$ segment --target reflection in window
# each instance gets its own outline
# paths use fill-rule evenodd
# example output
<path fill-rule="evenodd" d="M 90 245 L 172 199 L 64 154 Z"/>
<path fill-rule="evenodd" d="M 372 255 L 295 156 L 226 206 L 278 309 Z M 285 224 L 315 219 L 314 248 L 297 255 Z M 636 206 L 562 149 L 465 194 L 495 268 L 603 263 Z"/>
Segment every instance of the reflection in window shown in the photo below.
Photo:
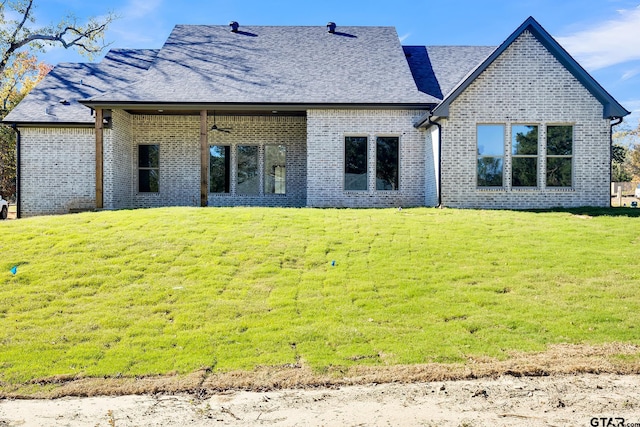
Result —
<path fill-rule="evenodd" d="M 538 178 L 537 171 L 538 169 L 538 126 L 532 125 L 512 125 L 512 186 L 517 187 L 537 187 Z"/>
<path fill-rule="evenodd" d="M 504 148 L 504 125 L 477 125 L 477 186 L 482 187 L 499 187 L 503 185 L 503 170 Z"/>
<path fill-rule="evenodd" d="M 269 145 L 265 147 L 265 160 L 264 164 L 265 168 L 264 185 L 264 194 L 286 194 L 286 147 L 282 145 L 273 146 Z"/>
<path fill-rule="evenodd" d="M 398 190 L 399 176 L 399 137 L 378 137 L 376 140 L 376 190 Z"/>
<path fill-rule="evenodd" d="M 152 145 L 138 145 L 138 192 L 159 192 L 159 145 L 156 144 Z"/>
<path fill-rule="evenodd" d="M 547 126 L 547 147 L 546 170 L 546 183 L 547 187 L 572 187 L 572 165 L 573 143 L 573 126 Z"/>
<path fill-rule="evenodd" d="M 367 161 L 368 142 L 366 137 L 345 137 L 345 167 L 344 190 L 367 190 L 368 186 Z"/>
<path fill-rule="evenodd" d="M 259 181 L 258 154 L 258 146 L 237 146 L 237 193 L 244 195 L 258 195 L 260 186 Z"/>
<path fill-rule="evenodd" d="M 210 146 L 209 185 L 209 191 L 212 193 L 230 193 L 230 146 Z"/>

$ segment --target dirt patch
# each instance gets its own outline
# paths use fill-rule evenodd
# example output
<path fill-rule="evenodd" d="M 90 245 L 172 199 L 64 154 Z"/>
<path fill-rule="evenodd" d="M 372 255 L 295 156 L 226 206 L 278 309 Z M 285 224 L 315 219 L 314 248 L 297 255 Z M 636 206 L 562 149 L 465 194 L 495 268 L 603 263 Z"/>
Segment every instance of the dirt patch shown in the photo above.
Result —
<path fill-rule="evenodd" d="M 188 393 L 201 398 L 215 393 L 237 390 L 261 392 L 288 389 L 334 388 L 367 384 L 406 383 L 496 378 L 506 375 L 518 377 L 531 376 L 536 377 L 581 374 L 612 374 L 625 375 L 640 374 L 640 347 L 628 344 L 615 343 L 598 346 L 574 345 L 552 345 L 547 351 L 535 353 L 513 353 L 508 360 L 497 360 L 489 358 L 469 359 L 465 364 L 442 364 L 436 363 L 417 365 L 335 367 L 321 373 L 315 372 L 303 364 L 278 367 L 260 367 L 252 371 L 212 372 L 206 368 L 187 375 L 126 378 L 102 378 L 58 377 L 38 379 L 26 384 L 14 385 L 0 384 L 0 398 L 59 398 L 69 396 L 79 396 L 83 397 L 127 395 Z"/>
<path fill-rule="evenodd" d="M 346 425 L 461 426 L 561 426 L 618 425 L 621 418 L 626 423 L 640 423 L 640 375 L 577 374 L 540 377 L 516 377 L 507 375 L 492 379 L 420 382 L 408 384 L 392 383 L 309 389 L 284 389 L 265 392 L 237 391 L 218 392 L 202 398 L 189 394 L 164 394 L 132 396 L 78 398 L 70 397 L 54 400 L 0 400 L 0 426 L 74 426 L 78 427 L 111 426 L 156 426 L 177 425 L 206 426 L 210 425 L 241 426 L 275 425 L 282 426 L 306 425 L 311 426 Z M 592 424 L 595 417 L 599 424 Z"/>
<path fill-rule="evenodd" d="M 278 425 L 514 426 L 618 425 L 622 417 L 626 423 L 640 423 L 640 347 L 626 344 L 611 344 L 600 346 L 555 345 L 540 353 L 514 353 L 508 360 L 470 359 L 464 364 L 455 365 L 435 364 L 399 366 L 335 368 L 319 374 L 303 366 L 265 367 L 249 372 L 216 373 L 203 369 L 192 374 L 143 378 L 79 378 L 62 376 L 42 379 L 14 387 L 2 383 L 3 396 L 0 400 L 0 426 L 36 425 L 65 426 L 140 426 L 181 425 L 204 426 L 214 423 L 227 426 Z M 600 424 L 592 424 L 595 417 Z"/>

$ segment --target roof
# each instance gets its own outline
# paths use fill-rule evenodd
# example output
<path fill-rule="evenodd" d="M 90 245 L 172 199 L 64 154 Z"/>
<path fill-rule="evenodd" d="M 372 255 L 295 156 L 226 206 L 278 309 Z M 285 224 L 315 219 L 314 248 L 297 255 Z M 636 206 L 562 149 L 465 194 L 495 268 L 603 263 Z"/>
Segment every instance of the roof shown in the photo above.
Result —
<path fill-rule="evenodd" d="M 441 100 L 470 72 L 496 49 L 490 46 L 403 46 L 403 50 L 417 86 L 419 90 Z"/>
<path fill-rule="evenodd" d="M 79 99 L 90 97 L 104 92 L 111 89 L 127 85 L 135 81 L 143 70 L 147 70 L 157 54 L 158 50 L 111 49 L 100 63 L 62 63 L 55 67 L 4 119 L 4 123 L 78 124 L 95 124 L 90 109 L 78 102 Z"/>
<path fill-rule="evenodd" d="M 235 106 L 286 106 L 302 109 L 315 106 L 359 106 L 431 109 L 434 115 L 446 117 L 451 103 L 524 31 L 529 31 L 602 103 L 604 118 L 625 116 L 629 113 L 584 70 L 531 16 L 497 48 L 484 46 L 401 46 L 396 30 L 392 27 L 338 27 L 334 34 L 319 26 L 258 26 L 242 27 L 234 33 L 227 26 L 177 25 L 161 50 L 112 49 L 99 64 L 60 64 L 4 119 L 3 123 L 91 125 L 95 122 L 86 106 L 109 108 L 151 108 L 155 105 L 171 105 L 180 108 Z M 422 126 L 430 116 L 426 113 L 415 125 Z"/>
<path fill-rule="evenodd" d="M 90 98 L 86 103 L 92 105 L 187 103 L 208 104 L 367 104 L 382 105 L 435 104 L 441 100 L 418 90 L 404 56 L 396 30 L 392 27 L 339 27 L 335 33 L 330 33 L 322 26 L 242 26 L 238 32 L 231 32 L 228 26 L 194 25 L 176 25 L 154 63 L 134 84 Z"/>
<path fill-rule="evenodd" d="M 481 63 L 464 78 L 459 83 L 451 92 L 447 94 L 441 103 L 433 109 L 430 115 L 438 117 L 448 117 L 450 104 L 525 31 L 529 31 L 567 70 L 603 105 L 603 118 L 610 119 L 623 117 L 631 113 L 623 107 L 580 65 L 571 56 L 533 17 L 529 17 L 497 48 Z M 420 118 L 415 126 L 421 126 L 429 119 L 429 113 Z"/>

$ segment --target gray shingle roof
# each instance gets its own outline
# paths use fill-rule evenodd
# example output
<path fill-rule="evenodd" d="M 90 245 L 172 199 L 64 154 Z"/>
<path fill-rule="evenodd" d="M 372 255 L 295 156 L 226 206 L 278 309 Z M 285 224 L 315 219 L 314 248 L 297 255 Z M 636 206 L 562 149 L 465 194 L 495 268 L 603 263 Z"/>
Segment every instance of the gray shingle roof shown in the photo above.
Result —
<path fill-rule="evenodd" d="M 486 46 L 403 46 L 406 57 L 419 90 L 429 94 L 441 100 L 469 73 L 494 51 L 496 47 Z"/>
<path fill-rule="evenodd" d="M 232 33 L 227 26 L 177 25 L 161 50 L 154 64 L 135 84 L 91 98 L 89 103 L 219 103 L 368 104 L 434 104 L 439 100 L 418 90 L 402 51 L 397 33 L 393 27 L 338 27 L 335 34 L 328 33 L 324 27 L 286 27 L 258 26 L 240 27 L 240 32 Z"/>
<path fill-rule="evenodd" d="M 144 50 L 112 49 L 100 63 L 63 63 L 58 65 L 13 110 L 2 120 L 7 123 L 36 123 L 59 124 L 67 123 L 92 124 L 94 120 L 89 109 L 78 101 L 133 82 L 147 69 L 153 61 L 158 51 L 154 50 Z"/>

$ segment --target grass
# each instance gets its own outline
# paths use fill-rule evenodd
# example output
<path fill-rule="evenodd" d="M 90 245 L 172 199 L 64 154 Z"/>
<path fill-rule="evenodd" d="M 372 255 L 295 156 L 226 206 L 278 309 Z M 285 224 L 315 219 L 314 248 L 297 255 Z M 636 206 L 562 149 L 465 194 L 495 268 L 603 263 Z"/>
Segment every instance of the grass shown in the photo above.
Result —
<path fill-rule="evenodd" d="M 358 210 L 250 208 L 166 208 L 46 217 L 0 222 L 0 387 L 56 376 L 124 377 L 193 372 L 206 367 L 217 373 L 261 367 L 306 365 L 319 374 L 338 367 L 461 362 L 481 358 L 508 359 L 513 352 L 537 352 L 559 343 L 596 345 L 612 343 L 640 344 L 640 219 L 632 209 L 539 212 L 415 209 Z M 17 275 L 9 272 L 17 264 Z"/>

